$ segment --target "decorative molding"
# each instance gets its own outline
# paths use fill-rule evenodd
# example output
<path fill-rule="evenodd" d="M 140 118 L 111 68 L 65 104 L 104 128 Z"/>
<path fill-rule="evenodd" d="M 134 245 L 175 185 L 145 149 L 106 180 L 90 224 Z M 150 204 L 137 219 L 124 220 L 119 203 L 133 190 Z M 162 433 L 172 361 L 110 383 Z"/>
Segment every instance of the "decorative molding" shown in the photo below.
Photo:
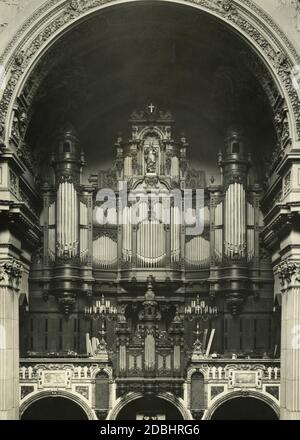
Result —
<path fill-rule="evenodd" d="M 210 389 L 210 400 L 212 400 L 220 394 L 224 392 L 225 391 L 225 387 L 224 385 L 221 385 L 217 386 L 211 386 Z"/>
<path fill-rule="evenodd" d="M 20 280 L 22 276 L 22 273 L 23 267 L 21 263 L 15 259 L 11 259 L 2 263 L 0 263 L 0 283 L 4 281 L 6 283 L 13 284 L 17 287 L 19 286 Z"/>
<path fill-rule="evenodd" d="M 63 312 L 66 317 L 70 317 L 69 316 L 76 302 L 76 298 L 70 295 L 66 295 L 66 296 L 59 297 L 58 300 L 59 305 L 61 308 Z"/>
<path fill-rule="evenodd" d="M 71 388 L 71 382 L 72 374 L 71 369 L 63 369 L 49 368 L 47 369 L 38 371 L 38 388 Z"/>
<path fill-rule="evenodd" d="M 79 393 L 81 395 L 87 400 L 89 400 L 89 386 L 85 386 L 79 385 L 80 386 L 75 386 L 75 392 Z"/>
<path fill-rule="evenodd" d="M 46 390 L 40 391 L 36 393 L 32 393 L 26 397 L 23 401 L 20 406 L 20 416 L 24 413 L 30 405 L 39 400 L 44 398 L 51 397 L 61 397 L 69 399 L 79 405 L 86 414 L 89 420 L 97 420 L 95 413 L 90 407 L 88 403 L 79 394 L 71 392 L 66 390 L 61 390 L 57 389 L 55 390 Z"/>
<path fill-rule="evenodd" d="M 272 396 L 268 393 L 258 390 L 244 390 L 242 389 L 220 394 L 217 398 L 213 400 L 211 404 L 205 412 L 203 420 L 209 420 L 212 418 L 213 414 L 217 409 L 220 406 L 226 402 L 234 398 L 243 397 L 252 397 L 261 400 L 272 408 L 279 418 L 280 409 L 277 400 Z"/>
<path fill-rule="evenodd" d="M 20 400 L 23 400 L 25 397 L 33 392 L 34 392 L 34 386 L 32 385 L 24 385 L 26 386 L 21 386 L 20 389 Z"/>
<path fill-rule="evenodd" d="M 277 266 L 276 271 L 278 273 L 280 280 L 282 286 L 284 287 L 292 284 L 296 284 L 300 286 L 300 264 L 297 262 L 290 260 L 286 259 Z"/>
<path fill-rule="evenodd" d="M 262 384 L 262 370 L 259 369 L 253 370 L 234 369 L 236 370 L 228 370 L 228 388 L 239 388 L 243 389 L 248 388 L 261 388 Z"/>
<path fill-rule="evenodd" d="M 271 395 L 277 400 L 279 401 L 279 395 L 280 387 L 278 386 L 266 386 L 265 389 L 265 391 Z"/>
<path fill-rule="evenodd" d="M 116 420 L 119 413 L 127 404 L 139 398 L 143 398 L 143 394 L 139 392 L 135 392 L 131 391 L 124 395 L 119 397 L 116 401 L 114 406 L 109 412 L 107 416 L 107 420 Z M 168 392 L 163 392 L 165 393 L 160 393 L 156 396 L 173 404 L 180 412 L 184 420 L 193 420 L 192 414 L 186 407 L 182 398 L 175 396 Z"/>

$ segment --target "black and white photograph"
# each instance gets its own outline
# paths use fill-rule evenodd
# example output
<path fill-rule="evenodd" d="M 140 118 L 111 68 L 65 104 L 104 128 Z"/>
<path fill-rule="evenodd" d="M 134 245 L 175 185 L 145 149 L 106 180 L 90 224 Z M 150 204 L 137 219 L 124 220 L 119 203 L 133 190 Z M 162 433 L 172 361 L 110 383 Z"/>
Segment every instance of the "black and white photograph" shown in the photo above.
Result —
<path fill-rule="evenodd" d="M 98 434 L 131 438 L 138 434 L 200 435 L 204 421 L 250 421 L 300 421 L 300 0 L 0 0 L 0 421 L 63 421 L 97 421 Z"/>

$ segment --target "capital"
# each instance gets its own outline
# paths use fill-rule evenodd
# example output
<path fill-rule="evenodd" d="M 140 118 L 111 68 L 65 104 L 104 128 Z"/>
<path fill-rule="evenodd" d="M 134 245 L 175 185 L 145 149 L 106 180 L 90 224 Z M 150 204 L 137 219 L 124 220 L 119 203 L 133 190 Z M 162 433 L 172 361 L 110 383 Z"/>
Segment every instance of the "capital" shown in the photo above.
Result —
<path fill-rule="evenodd" d="M 276 267 L 276 271 L 279 276 L 280 281 L 283 288 L 290 287 L 288 286 L 295 285 L 299 285 L 300 287 L 300 264 L 299 262 L 288 259 L 287 259 L 283 261 Z"/>
<path fill-rule="evenodd" d="M 7 260 L 0 263 L 0 283 L 3 284 L 9 284 L 18 287 L 22 276 L 22 272 L 23 268 L 22 264 L 18 261 L 16 259 L 12 258 L 12 259 Z"/>

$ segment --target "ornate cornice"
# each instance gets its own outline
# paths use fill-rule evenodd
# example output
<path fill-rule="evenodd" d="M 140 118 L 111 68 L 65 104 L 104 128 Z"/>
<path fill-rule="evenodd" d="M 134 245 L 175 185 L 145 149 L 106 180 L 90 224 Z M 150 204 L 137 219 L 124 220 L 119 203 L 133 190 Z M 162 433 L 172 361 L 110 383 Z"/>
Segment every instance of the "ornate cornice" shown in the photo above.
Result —
<path fill-rule="evenodd" d="M 4 283 L 14 285 L 18 288 L 20 281 L 22 274 L 23 267 L 21 263 L 15 259 L 11 259 L 4 262 L 0 263 L 0 284 Z"/>
<path fill-rule="evenodd" d="M 237 1 L 231 0 L 185 0 L 186 4 L 192 5 L 212 13 L 225 21 L 230 23 L 240 31 L 248 36 L 250 41 L 259 46 L 269 64 L 281 79 L 281 83 L 283 88 L 289 96 L 296 123 L 298 138 L 300 138 L 300 106 L 298 96 L 293 86 L 290 73 L 293 64 L 300 62 L 300 58 L 295 49 L 286 36 L 274 22 L 271 17 L 253 2 L 248 0 Z M 51 0 L 36 11 L 19 30 L 9 44 L 0 60 L 3 64 L 6 57 L 11 53 L 6 68 L 11 74 L 0 105 L 1 115 L 0 124 L 4 125 L 11 100 L 22 76 L 24 75 L 28 67 L 33 61 L 39 51 L 52 37 L 69 24 L 73 23 L 91 10 L 99 9 L 109 3 L 114 3 L 114 0 L 77 0 L 67 1 Z M 35 33 L 34 38 L 30 41 L 31 36 Z M 16 47 L 18 40 L 20 44 Z M 12 52 L 14 46 L 16 49 Z"/>

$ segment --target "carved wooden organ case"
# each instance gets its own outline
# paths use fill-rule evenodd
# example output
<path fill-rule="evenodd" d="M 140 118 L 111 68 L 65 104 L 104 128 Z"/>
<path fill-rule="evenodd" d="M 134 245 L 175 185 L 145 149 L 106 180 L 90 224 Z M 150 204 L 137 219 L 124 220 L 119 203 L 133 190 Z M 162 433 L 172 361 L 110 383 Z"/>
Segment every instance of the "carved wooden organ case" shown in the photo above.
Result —
<path fill-rule="evenodd" d="M 64 298 L 80 291 L 91 293 L 94 280 L 103 279 L 114 281 L 130 280 L 145 281 L 149 275 L 154 275 L 157 281 L 205 280 L 212 298 L 216 293 L 223 293 L 235 314 L 249 292 L 258 291 L 257 282 L 259 275 L 259 187 L 250 183 L 249 175 L 250 159 L 246 151 L 246 140 L 239 129 L 230 129 L 225 142 L 225 152 L 219 155 L 219 165 L 221 172 L 221 184 L 206 186 L 204 171 L 192 170 L 187 159 L 188 144 L 183 134 L 178 141 L 173 137 L 173 120 L 171 114 L 151 106 L 140 112 L 134 112 L 131 117 L 131 137 L 126 141 L 119 137 L 116 143 L 116 160 L 112 169 L 90 176 L 90 185 L 81 185 L 81 174 L 84 163 L 77 139 L 72 128 L 66 127 L 58 133 L 56 149 L 52 161 L 55 176 L 53 185 L 44 185 L 44 209 L 42 219 L 44 231 L 44 274 L 46 278 L 51 276 L 51 284 L 44 286 Z M 195 222 L 195 191 L 187 194 L 186 189 L 204 189 L 204 204 L 200 213 L 204 219 L 201 233 L 191 235 L 186 232 Z M 107 190 L 115 199 L 115 206 L 105 207 L 98 197 L 99 190 Z M 162 196 L 171 192 L 172 196 L 167 209 Z M 149 203 L 149 192 L 156 195 L 155 204 Z M 187 197 L 192 199 L 191 205 L 185 205 Z M 121 199 L 121 191 L 126 197 L 126 204 Z M 167 210 L 168 222 L 164 216 Z M 136 210 L 136 200 L 140 201 Z"/>

